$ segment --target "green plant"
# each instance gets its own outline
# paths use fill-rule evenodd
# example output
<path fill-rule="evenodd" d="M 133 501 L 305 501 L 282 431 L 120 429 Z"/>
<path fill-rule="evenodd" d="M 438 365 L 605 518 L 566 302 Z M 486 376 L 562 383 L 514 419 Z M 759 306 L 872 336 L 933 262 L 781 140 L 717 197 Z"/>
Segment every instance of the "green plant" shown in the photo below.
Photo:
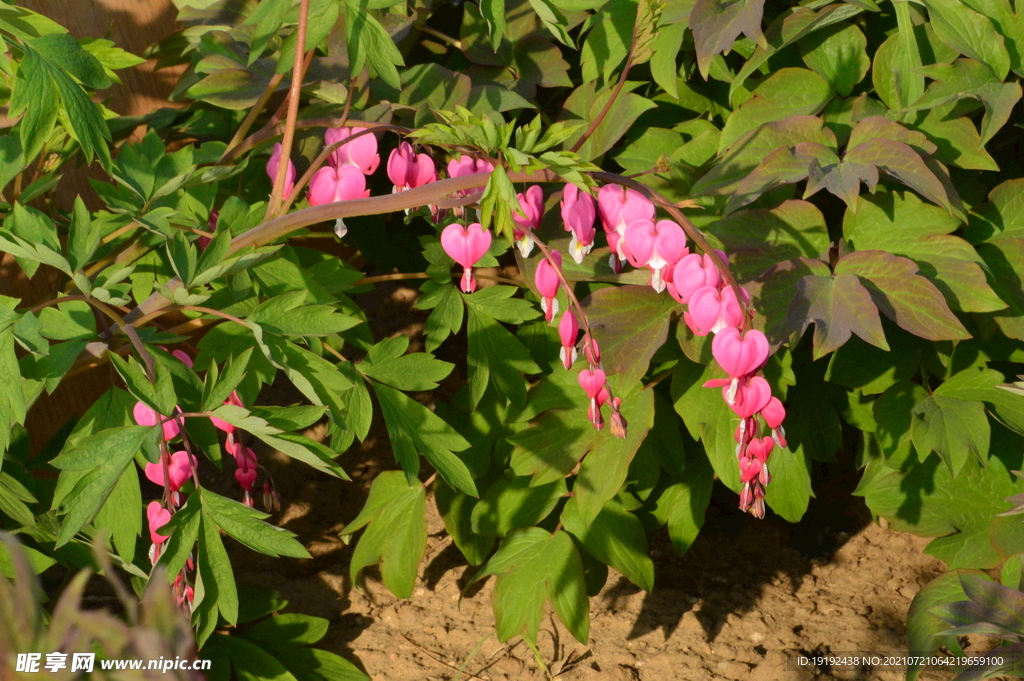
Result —
<path fill-rule="evenodd" d="M 409 597 L 426 542 L 425 505 L 432 499 L 477 579 L 495 575 L 497 635 L 534 638 L 547 602 L 577 639 L 588 639 L 588 602 L 612 566 L 644 590 L 654 583 L 646 536 L 664 526 L 680 554 L 698 536 L 715 479 L 735 491 L 742 509 L 798 521 L 806 511 L 819 462 L 852 461 L 864 471 L 857 493 L 894 528 L 936 538 L 926 549 L 954 568 L 991 568 L 1024 550 L 1024 530 L 1000 501 L 1022 491 L 1024 407 L 999 385 L 1018 372 L 1024 355 L 1024 232 L 1019 125 L 1008 125 L 1021 96 L 1022 13 L 1008 1 L 849 2 L 490 0 L 463 3 L 263 0 L 259 3 L 178 0 L 183 29 L 151 50 L 163 65 L 186 64 L 174 95 L 188 105 L 126 121 L 88 99 L 133 58 L 104 44 L 77 41 L 29 10 L 0 5 L 0 29 L 12 58 L 0 64 L 18 122 L 0 141 L 6 215 L 0 245 L 28 273 L 53 272 L 61 294 L 39 302 L 0 298 L 0 414 L 14 433 L 0 473 L 0 510 L 36 553 L 37 567 L 78 560 L 74 549 L 109 528 L 111 554 L 141 592 L 154 564 L 167 570 L 204 646 L 240 623 L 241 606 L 221 533 L 268 555 L 306 556 L 302 545 L 251 507 L 262 498 L 269 512 L 280 502 L 250 445 L 257 440 L 331 476 L 346 477 L 336 459 L 382 417 L 399 468 L 375 479 L 366 506 L 342 534 L 361 532 L 351 560 L 352 578 L 379 562 L 386 587 Z M 30 458 L 20 422 L 41 395 L 84 367 L 110 361 L 118 383 L 41 457 Z M 354 296 L 395 279 L 423 280 L 417 309 L 429 310 L 422 353 L 404 337 L 375 339 Z M 48 192 L 66 163 L 96 157 L 112 180 L 93 184 L 104 208 L 61 210 Z M 307 398 L 304 405 L 265 407 L 256 398 L 280 371 Z M 212 493 L 198 476 L 202 458 L 235 475 L 243 503 Z M 337 238 L 358 250 L 378 275 L 311 246 L 309 236 Z M 141 472 L 164 489 L 146 508 L 151 542 L 137 542 L 144 529 Z M 428 407 L 409 394 L 434 391 L 443 380 L 455 394 Z M 300 434 L 319 420 L 328 425 L 325 443 Z M 150 128 L 140 142 L 120 143 L 141 122 Z"/>

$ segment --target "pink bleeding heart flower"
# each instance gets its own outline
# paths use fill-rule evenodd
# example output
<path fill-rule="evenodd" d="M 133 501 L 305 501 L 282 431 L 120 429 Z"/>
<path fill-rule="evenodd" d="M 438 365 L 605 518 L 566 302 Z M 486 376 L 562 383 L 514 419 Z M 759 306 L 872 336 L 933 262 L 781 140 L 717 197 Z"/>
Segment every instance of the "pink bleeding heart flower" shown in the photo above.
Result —
<path fill-rule="evenodd" d="M 597 341 L 588 332 L 584 337 L 583 342 L 584 352 L 588 362 L 594 365 L 601 365 L 601 360 L 600 349 Z"/>
<path fill-rule="evenodd" d="M 365 175 L 356 167 L 349 164 L 338 167 L 325 166 L 317 170 L 312 177 L 309 184 L 308 199 L 311 206 L 316 206 L 335 202 L 368 197 L 370 193 L 366 186 Z"/>
<path fill-rule="evenodd" d="M 276 143 L 272 154 L 267 164 L 266 169 L 267 173 L 270 178 L 272 183 L 276 182 L 277 175 L 281 161 L 282 151 L 282 143 Z M 294 164 L 289 160 L 286 172 L 284 192 L 285 196 L 290 195 L 294 188 L 296 175 L 296 170 Z"/>
<path fill-rule="evenodd" d="M 637 267 L 645 266 L 652 270 L 651 287 L 660 292 L 665 289 L 665 270 L 672 267 L 688 253 L 685 235 L 681 227 L 673 221 L 663 220 L 657 222 L 641 219 L 630 223 L 625 230 L 625 243 L 630 263 Z"/>
<path fill-rule="evenodd" d="M 607 183 L 600 189 L 598 195 L 598 212 L 608 239 L 609 246 L 618 259 L 610 259 L 611 266 L 617 271 L 621 271 L 621 264 L 626 261 L 624 235 L 627 226 L 632 222 L 638 220 L 654 220 L 655 208 L 653 203 L 638 191 Z"/>
<path fill-rule="evenodd" d="M 596 401 L 602 390 L 605 386 L 606 380 L 605 372 L 600 369 L 583 369 L 578 376 L 578 382 L 590 399 Z"/>
<path fill-rule="evenodd" d="M 157 501 L 151 501 L 147 507 L 147 516 L 150 535 L 151 540 L 154 545 L 159 545 L 166 541 L 168 537 L 157 534 L 157 530 L 165 525 L 170 521 L 171 513 Z"/>
<path fill-rule="evenodd" d="M 232 437 L 229 437 L 225 448 L 235 461 L 238 467 L 244 469 L 254 469 L 258 466 L 258 461 L 256 456 L 252 449 L 245 446 L 244 444 Z"/>
<path fill-rule="evenodd" d="M 785 434 L 782 424 L 785 419 L 786 413 L 785 408 L 779 399 L 773 396 L 765 407 L 759 412 L 767 425 L 772 429 L 774 441 L 781 447 L 785 448 L 787 445 Z"/>
<path fill-rule="evenodd" d="M 669 292 L 679 303 L 686 304 L 695 291 L 704 287 L 719 288 L 721 283 L 721 275 L 708 254 L 702 255 L 692 253 L 684 256 L 673 268 L 671 280 L 668 285 Z M 721 254 L 724 260 L 725 256 Z"/>
<path fill-rule="evenodd" d="M 596 231 L 594 224 L 596 217 L 596 210 L 595 201 L 593 197 L 572 184 L 566 184 L 560 206 L 561 215 L 565 230 L 572 233 L 569 249 L 570 254 L 574 261 L 580 264 L 593 247 Z"/>
<path fill-rule="evenodd" d="M 688 310 L 684 314 L 684 320 L 692 331 L 697 335 L 704 336 L 710 333 L 717 333 L 726 327 L 737 327 L 741 325 L 743 320 L 743 313 L 735 293 L 732 287 L 727 286 L 721 290 L 711 287 L 703 287 L 694 292 L 688 303 Z"/>
<path fill-rule="evenodd" d="M 556 297 L 559 289 L 560 283 L 558 271 L 562 265 L 562 258 L 559 250 L 552 250 L 550 254 L 550 260 L 546 257 L 541 259 L 535 272 L 535 285 L 542 299 L 541 306 L 545 314 L 545 319 L 550 322 L 559 311 L 559 305 Z"/>
<path fill-rule="evenodd" d="M 488 161 L 479 159 L 466 155 L 462 155 L 457 159 L 453 159 L 449 162 L 447 167 L 449 177 L 453 178 L 458 177 L 481 173 L 489 173 L 493 172 L 494 168 L 493 164 Z"/>
<path fill-rule="evenodd" d="M 198 463 L 194 455 L 190 455 L 185 451 L 179 451 L 172 454 L 168 463 L 169 485 L 172 492 L 178 491 L 191 477 L 193 472 L 197 467 Z M 147 464 L 144 471 L 147 478 L 154 483 L 162 486 L 164 482 L 163 467 L 162 462 Z"/>
<path fill-rule="evenodd" d="M 424 153 L 416 154 L 411 144 L 402 141 L 399 146 L 391 152 L 387 166 L 387 173 L 389 178 L 395 186 L 393 191 L 398 192 L 426 185 L 438 179 L 435 163 L 429 155 Z"/>
<path fill-rule="evenodd" d="M 579 330 L 579 325 L 574 313 L 571 309 L 564 312 L 559 324 L 559 334 L 562 347 L 560 351 L 560 357 L 566 370 L 570 369 L 577 357 L 576 342 Z"/>
<path fill-rule="evenodd" d="M 234 475 L 237 481 L 246 492 L 251 492 L 257 477 L 257 470 L 254 468 L 236 468 Z"/>
<path fill-rule="evenodd" d="M 208 232 L 215 233 L 219 222 L 219 211 L 215 209 L 210 212 L 208 220 Z M 195 241 L 200 250 L 204 250 L 208 246 L 212 239 L 209 237 L 201 236 Z"/>
<path fill-rule="evenodd" d="M 755 372 L 764 364 L 768 357 L 769 351 L 769 343 L 762 331 L 751 329 L 742 334 L 735 327 L 726 327 L 716 334 L 712 342 L 712 354 L 719 365 L 733 378 L 744 376 Z"/>
<path fill-rule="evenodd" d="M 180 426 L 177 420 L 172 420 L 164 421 L 164 416 L 157 414 L 157 412 L 141 401 L 134 406 L 133 413 L 134 419 L 139 426 L 154 426 L 163 421 L 162 426 L 164 440 L 169 441 L 180 435 Z"/>
<path fill-rule="evenodd" d="M 475 291 L 477 285 L 472 273 L 472 268 L 485 254 L 492 244 L 492 236 L 488 230 L 484 230 L 479 223 L 473 223 L 467 227 L 457 224 L 448 225 L 443 231 L 440 240 L 443 248 L 448 255 L 465 269 L 461 282 L 461 288 L 463 292 L 468 293 Z"/>
<path fill-rule="evenodd" d="M 513 208 L 512 219 L 518 227 L 514 229 L 514 237 L 518 248 L 523 258 L 528 257 L 533 249 L 534 243 L 527 233 L 538 228 L 544 213 L 544 198 L 542 189 L 537 185 L 531 185 L 526 192 L 517 194 L 519 209 Z"/>
<path fill-rule="evenodd" d="M 211 423 L 218 429 L 229 434 L 236 432 L 236 427 L 221 419 L 216 417 L 210 417 Z M 222 404 L 240 407 L 244 407 L 236 391 L 232 391 L 227 400 Z"/>
<path fill-rule="evenodd" d="M 190 356 L 180 349 L 177 349 L 173 351 L 172 350 L 171 355 L 178 359 L 189 368 L 193 368 L 193 361 Z"/>
<path fill-rule="evenodd" d="M 740 383 L 735 392 L 735 398 L 729 405 L 735 413 L 742 419 L 747 419 L 762 410 L 768 403 L 772 396 L 769 384 L 763 377 L 755 376 L 748 379 L 745 383 Z M 723 399 L 726 395 L 730 388 L 726 386 L 723 390 Z"/>
<path fill-rule="evenodd" d="M 767 462 L 775 446 L 774 440 L 770 437 L 756 438 L 752 440 L 748 446 L 748 453 L 763 463 Z"/>
<path fill-rule="evenodd" d="M 752 482 L 758 478 L 763 466 L 763 462 L 756 458 L 744 456 L 739 460 L 740 476 L 741 482 L 746 484 Z"/>
<path fill-rule="evenodd" d="M 380 161 L 377 139 L 373 133 L 369 133 L 356 138 L 333 151 L 329 159 L 329 164 L 336 168 L 351 166 L 356 168 L 365 175 L 371 175 L 377 168 Z M 346 128 L 328 128 L 325 133 L 325 145 L 330 146 L 368 129 L 362 127 Z"/>

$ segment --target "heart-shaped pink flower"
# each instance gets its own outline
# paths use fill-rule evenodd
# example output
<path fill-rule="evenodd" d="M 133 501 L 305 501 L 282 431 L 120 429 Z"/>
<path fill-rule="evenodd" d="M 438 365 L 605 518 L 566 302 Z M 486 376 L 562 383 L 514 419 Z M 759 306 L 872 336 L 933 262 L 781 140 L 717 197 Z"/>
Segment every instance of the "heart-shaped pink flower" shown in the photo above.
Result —
<path fill-rule="evenodd" d="M 492 242 L 492 236 L 488 230 L 484 230 L 478 222 L 465 227 L 454 222 L 443 230 L 440 240 L 443 248 L 448 255 L 465 269 L 461 284 L 461 289 L 468 294 L 476 289 L 476 282 L 472 275 L 472 268 L 484 255 L 490 247 Z"/>
<path fill-rule="evenodd" d="M 272 154 L 267 164 L 266 169 L 267 173 L 270 178 L 272 183 L 276 181 L 277 174 L 279 169 L 282 153 L 282 143 L 276 143 Z M 296 174 L 296 170 L 294 164 L 289 160 L 286 172 L 284 194 L 289 196 L 294 188 Z"/>
<path fill-rule="evenodd" d="M 544 213 L 544 198 L 542 188 L 538 185 L 531 185 L 526 192 L 517 194 L 518 208 L 513 208 L 512 218 L 516 225 L 514 232 L 514 237 L 522 257 L 527 258 L 533 250 L 534 243 L 527 233 L 538 228 Z"/>
<path fill-rule="evenodd" d="M 611 248 L 621 262 L 626 260 L 623 237 L 627 226 L 632 222 L 639 220 L 653 220 L 655 216 L 655 208 L 653 203 L 638 191 L 612 184 L 608 184 L 601 187 L 598 194 L 598 211 Z"/>
<path fill-rule="evenodd" d="M 178 451 L 171 455 L 168 467 L 170 482 L 169 486 L 172 491 L 178 491 L 191 477 L 193 472 L 198 465 L 194 455 L 190 455 L 185 451 Z M 162 486 L 164 483 L 163 466 L 161 462 L 147 464 L 144 471 L 147 478 L 154 483 Z"/>
<path fill-rule="evenodd" d="M 596 205 L 593 197 L 572 184 L 567 184 L 563 192 L 563 196 L 560 205 L 560 210 L 565 230 L 572 233 L 569 249 L 571 257 L 578 263 L 582 263 L 583 259 L 592 250 L 596 233 L 594 225 L 596 217 Z"/>
<path fill-rule="evenodd" d="M 245 445 L 233 437 L 229 437 L 225 448 L 234 459 L 239 468 L 248 469 L 255 469 L 258 463 L 257 457 L 251 448 L 246 447 Z"/>
<path fill-rule="evenodd" d="M 311 206 L 316 206 L 335 202 L 368 197 L 370 193 L 366 186 L 365 176 L 358 168 L 352 165 L 344 165 L 337 167 L 325 166 L 316 171 L 309 182 L 308 199 Z"/>
<path fill-rule="evenodd" d="M 236 468 L 234 475 L 237 481 L 246 492 L 251 492 L 257 476 L 257 472 L 255 468 Z"/>
<path fill-rule="evenodd" d="M 536 269 L 534 279 L 536 288 L 542 299 L 541 305 L 545 315 L 546 321 L 551 321 L 558 312 L 558 303 L 556 298 L 560 284 L 558 272 L 562 264 L 562 258 L 559 251 L 552 249 L 550 261 L 546 256 L 540 260 Z"/>
<path fill-rule="evenodd" d="M 356 138 L 333 151 L 328 162 L 334 167 L 338 168 L 348 165 L 356 168 L 362 173 L 368 175 L 374 173 L 379 164 L 378 144 L 374 134 L 370 133 Z M 367 129 L 362 127 L 347 128 L 330 128 L 325 131 L 325 145 L 329 146 L 348 138 Z"/>
<path fill-rule="evenodd" d="M 576 316 L 573 311 L 570 309 L 565 311 L 559 323 L 559 334 L 562 347 L 560 353 L 560 357 L 566 369 L 570 369 L 577 356 L 576 341 L 579 330 L 579 325 Z"/>
<path fill-rule="evenodd" d="M 480 173 L 489 173 L 493 172 L 494 168 L 493 164 L 488 161 L 479 159 L 466 155 L 462 155 L 457 159 L 452 159 L 448 164 L 448 174 L 450 178 L 458 177 Z"/>
<path fill-rule="evenodd" d="M 163 421 L 164 417 L 141 401 L 136 403 L 133 409 L 133 413 L 134 419 L 139 426 L 153 426 Z M 177 420 L 171 420 L 162 422 L 163 437 L 165 441 L 170 441 L 179 435 L 180 431 L 180 427 Z"/>
<path fill-rule="evenodd" d="M 767 462 L 775 446 L 774 440 L 770 437 L 754 438 L 748 446 L 747 450 L 750 455 L 763 463 Z"/>
<path fill-rule="evenodd" d="M 395 186 L 395 192 L 415 188 L 436 181 L 438 178 L 435 164 L 432 158 L 427 154 L 416 154 L 411 144 L 403 141 L 390 154 L 387 166 L 387 171 L 389 178 Z"/>
<path fill-rule="evenodd" d="M 729 405 L 741 419 L 749 418 L 763 409 L 772 397 L 770 386 L 764 378 L 759 376 L 754 376 L 737 386 L 735 398 Z M 724 398 L 728 404 L 727 392 L 731 389 L 726 385 L 722 389 Z"/>
<path fill-rule="evenodd" d="M 717 333 L 712 342 L 712 352 L 715 359 L 722 368 L 732 377 L 739 377 L 753 373 L 762 366 L 769 356 L 769 343 L 761 331 L 752 328 L 741 335 L 740 331 L 733 327 L 727 327 Z"/>
<path fill-rule="evenodd" d="M 664 270 L 673 266 L 688 253 L 685 234 L 679 225 L 669 220 L 654 221 L 642 219 L 634 221 L 627 226 L 624 235 L 626 252 L 631 263 L 637 267 L 645 266 L 652 270 L 651 286 L 658 292 L 664 291 L 665 286 Z"/>
<path fill-rule="evenodd" d="M 150 537 L 153 544 L 158 545 L 166 541 L 168 537 L 157 534 L 157 530 L 165 525 L 170 521 L 171 513 L 163 507 L 161 503 L 157 501 L 151 501 L 147 507 L 147 515 Z"/>
<path fill-rule="evenodd" d="M 684 316 L 684 320 L 692 331 L 697 335 L 704 336 L 710 333 L 716 333 L 726 327 L 738 327 L 743 321 L 742 309 L 732 288 L 728 286 L 720 290 L 712 287 L 703 287 L 694 292 L 688 303 L 688 309 Z"/>
<path fill-rule="evenodd" d="M 781 426 L 785 418 L 786 414 L 784 406 L 778 398 L 772 397 L 764 408 L 760 412 L 769 428 L 775 429 Z"/>
<path fill-rule="evenodd" d="M 721 281 L 721 276 L 709 255 L 692 253 L 685 256 L 674 266 L 671 281 L 668 286 L 671 295 L 680 303 L 686 304 L 695 291 L 706 286 L 719 288 Z"/>
<path fill-rule="evenodd" d="M 578 376 L 578 381 L 580 385 L 591 400 L 596 400 L 604 387 L 606 382 L 606 377 L 605 372 L 600 369 L 583 369 Z"/>
<path fill-rule="evenodd" d="M 758 478 L 759 474 L 762 470 L 763 464 L 759 459 L 745 456 L 739 460 L 740 476 L 741 483 L 748 483 Z"/>

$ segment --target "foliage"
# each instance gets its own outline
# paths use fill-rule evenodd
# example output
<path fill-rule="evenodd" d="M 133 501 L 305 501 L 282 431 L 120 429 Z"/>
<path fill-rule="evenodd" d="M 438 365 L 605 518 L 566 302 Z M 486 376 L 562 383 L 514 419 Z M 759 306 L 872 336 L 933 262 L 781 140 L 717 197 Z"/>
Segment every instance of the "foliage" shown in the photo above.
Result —
<path fill-rule="evenodd" d="M 185 66 L 172 97 L 184 106 L 127 119 L 93 101 L 136 58 L 103 41 L 78 40 L 31 10 L 0 4 L 2 97 L 18 122 L 0 137 L 1 247 L 27 276 L 51 276 L 59 293 L 43 301 L 0 296 L 0 525 L 22 535 L 34 570 L 83 565 L 82 547 L 107 530 L 107 552 L 140 593 L 161 567 L 190 611 L 198 641 L 248 679 L 250 654 L 275 657 L 282 678 L 336 665 L 306 648 L 321 624 L 285 614 L 229 637 L 247 616 L 222 535 L 257 552 L 300 559 L 308 554 L 292 534 L 267 522 L 282 502 L 256 452 L 273 449 L 312 467 L 311 476 L 348 477 L 338 458 L 382 420 L 396 464 L 374 480 L 365 507 L 341 534 L 356 535 L 351 577 L 378 563 L 384 584 L 400 597 L 411 595 L 426 544 L 425 505 L 433 502 L 478 580 L 494 576 L 497 635 L 533 639 L 548 604 L 575 638 L 587 640 L 589 604 L 612 566 L 644 590 L 654 586 L 647 536 L 663 527 L 681 554 L 699 534 L 715 478 L 738 494 L 740 508 L 797 522 L 806 511 L 824 462 L 850 462 L 863 471 L 857 493 L 894 528 L 934 538 L 926 550 L 954 569 L 990 569 L 1024 552 L 1024 528 L 1002 500 L 1024 492 L 1024 403 L 1004 388 L 1024 363 L 1024 215 L 1019 109 L 1024 21 L 1019 4 L 975 0 L 770 2 L 751 0 L 485 0 L 461 3 L 334 0 L 176 1 L 183 28 L 147 53 L 161 64 Z M 117 380 L 96 404 L 33 456 L 25 416 L 88 366 L 108 361 Z M 415 307 L 427 313 L 423 351 L 403 337 L 375 338 L 359 300 L 374 285 L 402 277 L 424 280 Z M 95 202 L 60 203 L 53 189 L 75 162 L 97 159 L 110 180 L 94 181 Z M 261 406 L 260 392 L 280 374 L 306 398 L 302 405 Z M 339 258 L 311 245 L 336 236 L 359 257 Z M 241 504 L 203 484 L 231 472 Z M 295 618 L 293 634 L 266 635 L 285 617 Z M 323 443 L 303 433 L 317 422 L 327 426 Z"/>

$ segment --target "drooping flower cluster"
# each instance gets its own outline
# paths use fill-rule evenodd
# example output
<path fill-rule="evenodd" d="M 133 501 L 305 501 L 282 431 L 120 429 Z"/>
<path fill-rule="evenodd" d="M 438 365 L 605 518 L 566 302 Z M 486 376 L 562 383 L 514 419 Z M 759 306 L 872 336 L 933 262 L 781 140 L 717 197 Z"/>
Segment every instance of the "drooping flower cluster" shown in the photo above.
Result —
<path fill-rule="evenodd" d="M 314 173 L 309 182 L 308 199 L 311 207 L 335 202 L 370 197 L 370 192 L 366 185 L 366 175 L 372 174 L 377 168 L 380 162 L 376 137 L 372 133 L 356 137 L 334 150 L 328 158 L 328 165 L 321 167 Z M 332 128 L 325 131 L 325 146 L 336 144 L 366 130 L 366 128 Z M 335 224 L 335 232 L 340 238 L 347 234 L 347 228 L 340 217 Z"/>
<path fill-rule="evenodd" d="M 560 206 L 561 215 L 565 230 L 572 234 L 569 247 L 569 253 L 577 264 L 582 263 L 585 256 L 589 254 L 593 248 L 596 231 L 594 224 L 596 217 L 596 209 L 593 197 L 572 184 L 566 184 Z"/>

